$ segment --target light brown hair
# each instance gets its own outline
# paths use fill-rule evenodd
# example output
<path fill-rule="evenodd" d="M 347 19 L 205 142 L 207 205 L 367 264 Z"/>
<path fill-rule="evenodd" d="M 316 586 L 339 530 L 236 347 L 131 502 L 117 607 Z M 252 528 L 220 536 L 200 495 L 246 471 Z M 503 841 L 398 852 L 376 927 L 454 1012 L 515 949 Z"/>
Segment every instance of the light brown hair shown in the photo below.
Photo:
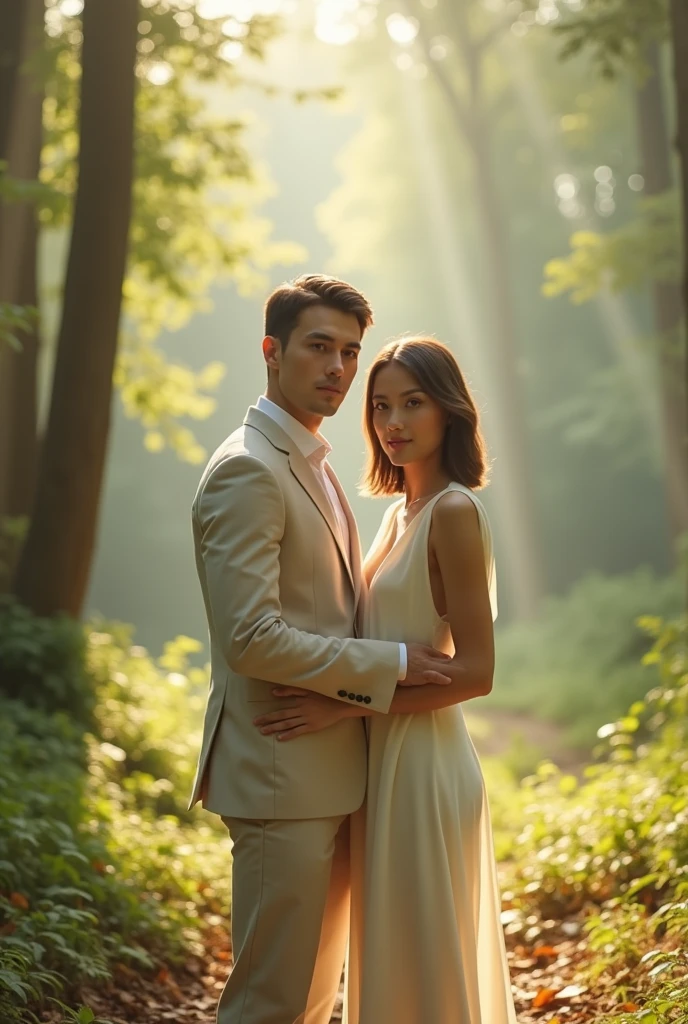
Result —
<path fill-rule="evenodd" d="M 336 278 L 323 275 L 303 275 L 291 281 L 282 284 L 268 297 L 264 312 L 264 335 L 278 338 L 284 350 L 303 310 L 314 305 L 320 305 L 333 308 L 341 312 L 354 315 L 358 321 L 362 335 L 373 322 L 373 314 L 370 305 L 364 296 L 350 284 Z"/>
<path fill-rule="evenodd" d="M 375 358 L 367 373 L 364 413 L 364 428 L 367 439 L 367 462 L 362 481 L 363 492 L 375 496 L 398 494 L 404 491 L 404 468 L 394 466 L 381 446 L 374 427 L 372 398 L 377 374 L 384 367 L 394 362 L 404 367 L 416 380 L 420 388 L 449 415 L 449 423 L 444 438 L 442 454 L 443 466 L 451 479 L 471 489 L 479 489 L 486 484 L 488 475 L 487 450 L 481 430 L 479 413 L 465 379 L 454 356 L 447 346 L 432 338 L 422 336 L 396 339 L 386 345 Z"/>

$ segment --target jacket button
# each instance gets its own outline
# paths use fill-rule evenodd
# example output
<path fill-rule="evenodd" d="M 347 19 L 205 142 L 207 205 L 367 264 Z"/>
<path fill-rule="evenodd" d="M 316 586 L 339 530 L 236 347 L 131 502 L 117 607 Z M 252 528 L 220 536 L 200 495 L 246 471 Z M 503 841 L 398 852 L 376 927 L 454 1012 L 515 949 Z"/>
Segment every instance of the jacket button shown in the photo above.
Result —
<path fill-rule="evenodd" d="M 343 698 L 347 696 L 347 691 L 345 690 L 340 689 L 338 692 L 338 696 Z"/>
<path fill-rule="evenodd" d="M 370 704 L 371 702 L 371 697 L 369 696 L 365 696 L 363 699 L 366 704 Z"/>
<path fill-rule="evenodd" d="M 353 693 L 348 693 L 348 699 L 352 701 L 355 700 L 355 696 L 357 696 Z"/>
<path fill-rule="evenodd" d="M 356 697 L 356 701 L 359 702 L 363 702 L 363 695 L 359 694 L 357 694 Z"/>

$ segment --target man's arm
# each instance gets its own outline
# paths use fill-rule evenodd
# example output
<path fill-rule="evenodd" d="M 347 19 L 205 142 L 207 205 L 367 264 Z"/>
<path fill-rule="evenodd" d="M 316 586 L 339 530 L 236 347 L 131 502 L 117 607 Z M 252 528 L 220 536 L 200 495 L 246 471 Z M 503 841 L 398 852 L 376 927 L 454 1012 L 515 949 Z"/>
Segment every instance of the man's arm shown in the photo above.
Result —
<path fill-rule="evenodd" d="M 350 703 L 348 694 L 354 690 L 364 698 L 371 711 L 387 712 L 399 676 L 399 645 L 394 642 L 317 636 L 288 626 L 282 618 L 279 584 L 279 556 L 285 521 L 283 496 L 273 473 L 265 464 L 250 456 L 240 455 L 228 458 L 213 469 L 198 498 L 196 516 L 201 535 L 201 551 L 214 630 L 230 668 L 241 675 L 278 684 L 296 686 Z"/>

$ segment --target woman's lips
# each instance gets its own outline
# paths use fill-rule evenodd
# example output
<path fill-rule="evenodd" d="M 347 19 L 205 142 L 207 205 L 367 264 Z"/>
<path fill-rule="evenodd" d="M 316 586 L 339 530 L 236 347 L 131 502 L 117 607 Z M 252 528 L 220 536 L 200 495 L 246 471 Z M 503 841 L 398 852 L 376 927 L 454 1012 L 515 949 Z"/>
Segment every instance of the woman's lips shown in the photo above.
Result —
<path fill-rule="evenodd" d="M 411 441 L 408 439 L 392 439 L 387 441 L 387 446 L 394 450 L 400 448 Z"/>

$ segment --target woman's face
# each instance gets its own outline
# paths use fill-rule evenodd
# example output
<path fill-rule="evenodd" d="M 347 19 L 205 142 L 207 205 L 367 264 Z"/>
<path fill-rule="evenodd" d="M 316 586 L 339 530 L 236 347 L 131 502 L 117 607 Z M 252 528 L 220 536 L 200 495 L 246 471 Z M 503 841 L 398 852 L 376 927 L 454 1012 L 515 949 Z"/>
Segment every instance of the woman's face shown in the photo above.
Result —
<path fill-rule="evenodd" d="M 415 377 L 399 363 L 392 361 L 376 373 L 372 389 L 373 421 L 375 430 L 383 450 L 394 466 L 403 467 L 415 462 L 441 457 L 442 445 L 449 417 L 434 399 L 421 389 Z"/>

